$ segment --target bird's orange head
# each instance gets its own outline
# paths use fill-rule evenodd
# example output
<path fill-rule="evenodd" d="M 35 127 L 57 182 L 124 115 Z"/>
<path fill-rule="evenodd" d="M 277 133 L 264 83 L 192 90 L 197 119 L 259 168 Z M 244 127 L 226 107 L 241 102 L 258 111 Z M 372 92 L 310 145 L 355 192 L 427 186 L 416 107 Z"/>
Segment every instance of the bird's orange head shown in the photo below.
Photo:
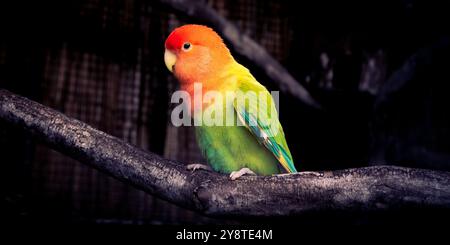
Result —
<path fill-rule="evenodd" d="M 174 30 L 168 37 L 165 43 L 165 53 L 164 57 L 165 63 L 168 69 L 173 72 L 182 85 L 187 86 L 194 83 L 199 82 L 204 84 L 210 82 L 215 77 L 219 76 L 219 74 L 229 62 L 234 61 L 229 50 L 223 42 L 220 36 L 212 29 L 208 27 L 200 25 L 184 25 Z"/>

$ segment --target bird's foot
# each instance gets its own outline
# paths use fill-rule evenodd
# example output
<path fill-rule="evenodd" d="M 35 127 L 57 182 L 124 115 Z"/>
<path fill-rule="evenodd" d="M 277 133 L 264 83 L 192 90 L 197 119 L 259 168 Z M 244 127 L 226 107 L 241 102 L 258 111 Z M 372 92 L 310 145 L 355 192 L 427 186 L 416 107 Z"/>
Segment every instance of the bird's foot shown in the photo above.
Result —
<path fill-rule="evenodd" d="M 191 170 L 193 172 L 200 169 L 210 171 L 212 171 L 212 168 L 210 166 L 202 164 L 188 164 L 186 167 L 187 170 Z"/>
<path fill-rule="evenodd" d="M 235 171 L 231 172 L 230 176 L 229 176 L 231 180 L 235 180 L 239 178 L 244 175 L 256 175 L 253 171 L 248 168 L 243 168 L 238 171 Z"/>

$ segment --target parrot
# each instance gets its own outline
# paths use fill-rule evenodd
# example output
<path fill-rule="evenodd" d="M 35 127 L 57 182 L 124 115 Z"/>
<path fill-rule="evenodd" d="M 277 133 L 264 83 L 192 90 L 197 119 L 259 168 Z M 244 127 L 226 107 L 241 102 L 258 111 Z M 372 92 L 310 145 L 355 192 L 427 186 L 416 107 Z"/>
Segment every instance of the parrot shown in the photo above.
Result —
<path fill-rule="evenodd" d="M 247 68 L 236 61 L 219 34 L 209 27 L 195 24 L 187 24 L 176 28 L 170 33 L 165 42 L 164 62 L 167 68 L 179 82 L 181 90 L 186 91 L 191 97 L 195 96 L 194 89 L 196 83 L 202 84 L 202 95 L 213 90 L 224 98 L 226 93 L 230 92 L 235 94 L 235 99 L 222 101 L 221 106 L 231 108 L 218 119 L 224 121 L 229 117 L 239 122 L 232 125 L 209 125 L 203 124 L 194 127 L 197 144 L 207 161 L 208 165 L 200 164 L 190 164 L 186 167 L 191 170 L 206 169 L 229 175 L 230 180 L 235 180 L 244 175 L 270 175 L 297 172 L 281 126 L 272 96 L 266 88 L 256 80 Z M 191 106 L 190 111 L 191 115 L 201 117 L 215 102 L 203 102 L 196 106 Z M 256 96 L 241 97 L 248 93 L 253 94 L 261 94 L 267 98 L 267 103 L 261 103 Z M 269 120 L 268 116 L 260 116 L 260 112 L 273 111 L 273 115 Z M 240 99 L 245 103 L 236 103 Z"/>

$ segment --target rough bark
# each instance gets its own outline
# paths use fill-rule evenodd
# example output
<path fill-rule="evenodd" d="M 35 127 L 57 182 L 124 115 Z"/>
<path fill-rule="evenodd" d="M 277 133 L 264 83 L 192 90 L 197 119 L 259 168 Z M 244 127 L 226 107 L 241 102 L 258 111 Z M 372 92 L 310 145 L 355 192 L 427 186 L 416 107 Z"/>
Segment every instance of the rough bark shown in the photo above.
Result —
<path fill-rule="evenodd" d="M 318 108 L 320 107 L 319 103 L 313 99 L 308 91 L 275 59 L 262 47 L 248 36 L 242 33 L 236 26 L 216 12 L 213 8 L 209 7 L 205 2 L 194 0 L 160 0 L 161 3 L 187 16 L 210 24 L 215 30 L 219 32 L 224 39 L 230 43 L 236 52 L 245 57 L 263 70 L 270 79 L 279 86 L 280 90 L 297 98 L 308 105 Z"/>
<path fill-rule="evenodd" d="M 248 216 L 257 217 L 299 215 L 317 211 L 375 211 L 409 207 L 429 207 L 450 208 L 450 173 L 437 171 L 386 166 L 381 166 L 335 171 L 313 172 L 304 172 L 296 174 L 269 176 L 245 176 L 236 181 L 230 181 L 226 175 L 201 170 L 194 172 L 186 171 L 183 165 L 137 148 L 119 139 L 91 127 L 84 123 L 37 103 L 4 90 L 0 90 L 0 118 L 27 131 L 52 147 L 78 160 L 131 185 L 183 207 L 213 216 Z"/>

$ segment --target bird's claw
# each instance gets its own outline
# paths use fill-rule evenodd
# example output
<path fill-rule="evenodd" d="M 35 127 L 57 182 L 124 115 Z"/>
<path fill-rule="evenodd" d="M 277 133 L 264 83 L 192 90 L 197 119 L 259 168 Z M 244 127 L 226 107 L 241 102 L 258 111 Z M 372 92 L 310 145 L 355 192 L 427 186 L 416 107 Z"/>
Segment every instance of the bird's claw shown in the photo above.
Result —
<path fill-rule="evenodd" d="M 193 172 L 197 170 L 201 170 L 200 169 L 208 171 L 212 171 L 212 168 L 210 166 L 202 164 L 188 164 L 186 167 L 187 170 L 191 170 Z"/>
<path fill-rule="evenodd" d="M 243 168 L 238 171 L 233 171 L 229 176 L 231 180 L 235 180 L 239 178 L 244 175 L 256 175 L 253 171 L 248 168 Z"/>

